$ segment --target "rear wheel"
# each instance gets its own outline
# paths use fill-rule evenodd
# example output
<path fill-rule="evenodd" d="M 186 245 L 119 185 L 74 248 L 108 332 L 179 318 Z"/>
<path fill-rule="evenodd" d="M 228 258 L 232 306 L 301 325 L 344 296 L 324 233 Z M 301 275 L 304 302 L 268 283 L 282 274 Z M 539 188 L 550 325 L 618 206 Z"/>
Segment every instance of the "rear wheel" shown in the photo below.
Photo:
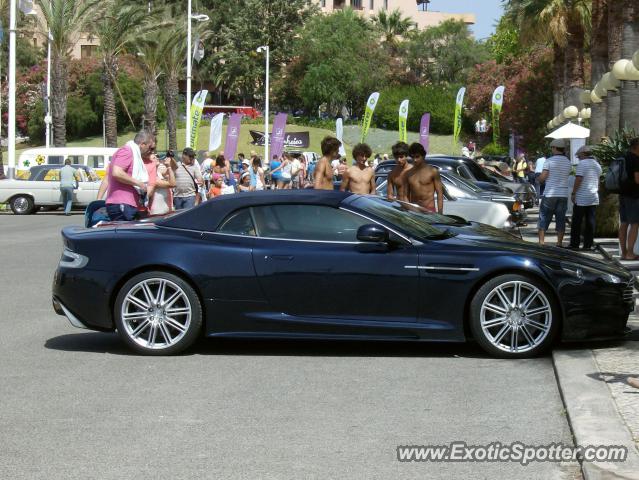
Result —
<path fill-rule="evenodd" d="M 119 334 L 129 347 L 140 353 L 148 355 L 167 355 L 179 353 L 192 345 L 200 333 L 202 322 L 202 310 L 198 296 L 192 287 L 178 276 L 164 272 L 155 271 L 137 275 L 125 283 L 118 294 L 114 308 L 115 323 Z"/>
<path fill-rule="evenodd" d="M 484 350 L 495 356 L 505 358 L 524 358 L 536 356 L 548 349 L 554 340 L 559 324 L 559 309 L 549 288 L 540 281 L 523 275 L 509 274 L 491 279 L 479 289 L 472 301 L 470 312 L 470 325 L 474 338 Z"/>
<path fill-rule="evenodd" d="M 14 214 L 19 215 L 28 215 L 35 212 L 35 207 L 33 199 L 29 196 L 24 195 L 20 195 L 13 198 L 10 203 L 10 206 Z"/>

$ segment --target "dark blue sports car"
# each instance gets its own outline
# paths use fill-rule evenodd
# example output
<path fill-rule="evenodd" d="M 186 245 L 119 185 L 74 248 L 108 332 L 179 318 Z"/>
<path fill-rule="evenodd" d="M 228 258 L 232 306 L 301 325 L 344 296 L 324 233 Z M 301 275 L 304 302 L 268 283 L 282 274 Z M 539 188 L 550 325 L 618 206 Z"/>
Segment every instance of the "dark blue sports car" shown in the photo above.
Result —
<path fill-rule="evenodd" d="M 412 205 L 343 192 L 289 191 L 247 193 L 219 197 L 190 210 L 140 222 L 108 224 L 92 229 L 68 227 L 63 230 L 64 250 L 53 283 L 53 308 L 77 327 L 117 332 L 132 349 L 143 354 L 174 354 L 187 348 L 201 335 L 211 336 L 440 341 L 461 342 L 473 339 L 493 356 L 526 358 L 546 350 L 556 339 L 575 340 L 622 335 L 633 304 L 633 277 L 628 271 L 566 250 L 529 244 L 496 228 L 426 212 Z"/>

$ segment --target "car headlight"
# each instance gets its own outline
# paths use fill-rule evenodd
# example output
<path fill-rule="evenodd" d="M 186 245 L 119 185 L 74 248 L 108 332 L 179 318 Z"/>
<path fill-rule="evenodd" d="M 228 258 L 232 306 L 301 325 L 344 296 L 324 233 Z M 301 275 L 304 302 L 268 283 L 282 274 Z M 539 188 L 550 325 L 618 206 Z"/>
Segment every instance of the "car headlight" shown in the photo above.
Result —
<path fill-rule="evenodd" d="M 609 273 L 567 262 L 561 262 L 561 267 L 563 271 L 581 280 L 583 280 L 587 275 L 611 284 L 621 284 L 623 279 L 613 274 Z"/>

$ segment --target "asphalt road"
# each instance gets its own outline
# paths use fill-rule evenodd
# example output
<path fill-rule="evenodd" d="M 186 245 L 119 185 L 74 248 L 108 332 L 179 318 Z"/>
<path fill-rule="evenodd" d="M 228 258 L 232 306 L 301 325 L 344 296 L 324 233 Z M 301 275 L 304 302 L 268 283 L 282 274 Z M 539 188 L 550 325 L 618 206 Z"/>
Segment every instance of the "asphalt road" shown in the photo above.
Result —
<path fill-rule="evenodd" d="M 50 290 L 52 276 L 61 252 L 60 227 L 83 222 L 81 215 L 40 214 L 26 217 L 0 213 L 0 479 L 192 479 L 313 479 L 461 479 L 579 479 L 578 466 L 539 462 L 525 467 L 515 463 L 399 463 L 396 458 L 397 445 L 437 445 L 460 440 L 472 445 L 519 441 L 531 444 L 573 443 L 549 357 L 516 362 L 490 359 L 475 346 L 386 343 L 202 340 L 188 355 L 166 358 L 148 358 L 129 354 L 116 335 L 77 330 L 51 309 Z"/>

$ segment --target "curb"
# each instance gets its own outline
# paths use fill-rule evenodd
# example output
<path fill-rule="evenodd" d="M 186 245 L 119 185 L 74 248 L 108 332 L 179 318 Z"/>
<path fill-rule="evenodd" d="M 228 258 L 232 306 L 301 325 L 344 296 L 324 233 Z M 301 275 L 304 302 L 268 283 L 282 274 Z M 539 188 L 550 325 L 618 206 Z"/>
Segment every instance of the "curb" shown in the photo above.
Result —
<path fill-rule="evenodd" d="M 639 480 L 639 452 L 626 425 L 619 414 L 609 389 L 605 382 L 599 379 L 599 369 L 591 350 L 553 350 L 553 364 L 559 388 L 573 434 L 576 445 L 583 446 L 593 445 L 624 446 L 628 451 L 626 462 L 581 462 L 582 472 L 585 480 L 607 480 L 612 479 Z"/>

